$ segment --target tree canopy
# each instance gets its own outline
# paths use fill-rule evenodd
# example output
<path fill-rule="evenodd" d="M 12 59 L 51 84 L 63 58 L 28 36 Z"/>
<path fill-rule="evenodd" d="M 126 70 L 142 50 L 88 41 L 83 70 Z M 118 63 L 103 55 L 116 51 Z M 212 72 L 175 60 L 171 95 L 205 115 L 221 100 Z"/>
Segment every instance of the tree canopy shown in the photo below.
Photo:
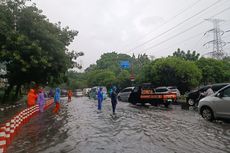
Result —
<path fill-rule="evenodd" d="M 198 85 L 201 78 L 201 72 L 194 62 L 190 61 L 187 61 L 180 58 L 174 57 L 169 57 L 165 58 L 161 58 L 154 61 L 149 65 L 144 68 L 141 74 L 142 76 L 142 82 L 152 82 L 154 86 L 177 86 L 180 90 L 185 91 L 189 89 L 191 87 L 197 86 Z"/>
<path fill-rule="evenodd" d="M 219 60 L 208 58 L 202 58 L 196 62 L 199 68 L 202 72 L 202 80 L 201 80 L 203 84 L 214 83 L 226 82 L 230 82 L 230 60 Z"/>
<path fill-rule="evenodd" d="M 213 59 L 203 58 L 198 59 L 199 55 L 194 51 L 192 54 L 189 50 L 187 53 L 182 52 L 182 56 L 174 54 L 174 56 L 170 56 L 165 58 L 159 58 L 151 61 L 146 54 L 135 56 L 131 56 L 123 54 L 119 54 L 115 52 L 107 53 L 103 54 L 99 60 L 97 60 L 96 64 L 91 65 L 87 68 L 85 72 L 80 75 L 85 77 L 79 79 L 77 87 L 86 86 L 90 87 L 103 85 L 108 87 L 112 85 L 116 85 L 120 89 L 133 85 L 130 79 L 131 74 L 133 70 L 135 78 L 134 84 L 138 85 L 138 84 L 150 82 L 155 86 L 177 86 L 180 90 L 183 93 L 193 88 L 202 84 L 214 83 L 223 82 L 230 82 L 230 61 L 228 57 L 223 60 L 217 60 Z M 132 66 L 128 69 L 122 69 L 119 64 L 121 60 L 128 60 Z M 79 73 L 75 75 L 80 76 Z"/>
<path fill-rule="evenodd" d="M 186 60 L 188 60 L 195 61 L 199 59 L 200 54 L 195 51 L 191 52 L 189 49 L 187 52 L 185 52 L 179 48 L 178 47 L 177 52 L 176 50 L 173 54 L 173 56 L 182 58 Z"/>
<path fill-rule="evenodd" d="M 27 6 L 26 3 L 27 0 L 17 1 L 9 0 L 11 1 L 0 1 L 0 63 L 3 63 L 6 67 L 7 74 L 1 77 L 6 77 L 11 88 L 15 85 L 19 87 L 24 84 L 30 83 L 32 81 L 43 84 L 50 83 L 60 83 L 63 79 L 67 70 L 77 65 L 75 60 L 78 56 L 82 56 L 84 53 L 77 53 L 73 51 L 69 51 L 67 47 L 78 33 L 78 31 L 72 30 L 68 27 L 61 28 L 61 23 L 54 24 L 49 21 L 35 5 Z"/>

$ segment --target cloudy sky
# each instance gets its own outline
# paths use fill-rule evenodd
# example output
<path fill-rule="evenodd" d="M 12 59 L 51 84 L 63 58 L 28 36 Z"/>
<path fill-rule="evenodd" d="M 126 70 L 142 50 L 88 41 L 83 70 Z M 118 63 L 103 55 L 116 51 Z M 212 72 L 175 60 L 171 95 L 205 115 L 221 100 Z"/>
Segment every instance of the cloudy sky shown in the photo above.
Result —
<path fill-rule="evenodd" d="M 219 18 L 226 21 L 220 23 L 221 30 L 230 30 L 230 0 L 32 0 L 40 8 L 50 21 L 55 23 L 59 21 L 61 22 L 63 26 L 68 26 L 72 29 L 78 30 L 79 34 L 74 41 L 69 47 L 70 50 L 83 51 L 86 55 L 78 60 L 83 66 L 85 68 L 91 64 L 95 63 L 103 53 L 115 51 L 119 53 L 125 53 L 130 55 L 135 54 L 145 53 L 150 56 L 159 57 L 170 55 L 178 48 L 185 50 L 196 50 L 203 55 L 204 54 L 213 50 L 211 45 L 204 47 L 204 43 L 213 39 L 213 34 L 208 34 L 204 36 L 205 31 L 211 29 L 214 25 L 210 22 L 203 19 L 212 18 Z M 223 40 L 230 41 L 230 31 L 223 36 Z M 223 48 L 227 51 L 230 50 L 230 45 Z"/>

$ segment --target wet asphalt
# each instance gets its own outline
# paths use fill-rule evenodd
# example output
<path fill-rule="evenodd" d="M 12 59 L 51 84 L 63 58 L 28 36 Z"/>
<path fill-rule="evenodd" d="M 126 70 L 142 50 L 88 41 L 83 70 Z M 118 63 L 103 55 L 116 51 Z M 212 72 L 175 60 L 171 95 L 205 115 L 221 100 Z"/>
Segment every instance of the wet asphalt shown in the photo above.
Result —
<path fill-rule="evenodd" d="M 44 112 L 37 115 L 30 120 L 31 121 L 22 127 L 7 150 L 8 153 L 225 153 L 230 152 L 230 123 L 221 121 L 209 122 L 205 121 L 197 112 L 194 108 L 178 105 L 173 105 L 169 108 L 149 106 L 135 106 L 122 102 L 118 103 L 116 116 L 112 116 L 111 103 L 109 99 L 103 101 L 103 108 L 102 112 L 97 112 L 97 102 L 86 97 L 80 98 L 73 98 L 72 102 L 68 103 L 65 97 L 62 101 L 61 110 L 58 114 L 52 114 L 52 107 Z"/>

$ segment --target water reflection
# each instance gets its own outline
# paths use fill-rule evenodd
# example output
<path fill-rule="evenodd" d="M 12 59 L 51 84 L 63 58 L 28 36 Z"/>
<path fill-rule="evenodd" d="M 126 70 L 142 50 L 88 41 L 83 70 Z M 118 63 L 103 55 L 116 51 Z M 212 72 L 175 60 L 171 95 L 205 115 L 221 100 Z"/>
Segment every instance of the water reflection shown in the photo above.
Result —
<path fill-rule="evenodd" d="M 78 98 L 67 104 L 65 102 L 59 115 L 54 115 L 50 110 L 32 119 L 30 123 L 23 127 L 20 134 L 16 138 L 14 142 L 8 149 L 9 152 L 55 152 L 60 152 L 65 153 L 70 152 L 74 153 L 83 152 L 101 153 L 116 152 L 134 153 L 165 152 L 197 152 L 195 153 L 216 152 L 221 153 L 230 151 L 230 124 L 225 122 L 217 122 L 213 123 L 205 121 L 194 109 L 186 109 L 185 106 L 176 105 L 169 108 L 149 106 L 134 106 L 127 103 L 118 102 L 117 115 L 115 116 L 111 115 L 112 113 L 110 101 L 104 101 L 102 114 L 96 112 L 97 105 L 96 101 L 90 100 L 86 98 Z"/>

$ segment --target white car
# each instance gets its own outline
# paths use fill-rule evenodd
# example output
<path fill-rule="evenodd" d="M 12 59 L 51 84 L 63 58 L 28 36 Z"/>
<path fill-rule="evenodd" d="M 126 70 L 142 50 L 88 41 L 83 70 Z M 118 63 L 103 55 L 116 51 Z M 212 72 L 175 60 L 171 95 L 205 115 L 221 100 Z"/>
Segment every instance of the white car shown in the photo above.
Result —
<path fill-rule="evenodd" d="M 214 120 L 212 119 L 216 119 L 223 118 L 230 119 L 230 85 L 229 85 L 225 87 L 224 87 L 215 93 L 200 100 L 198 106 L 198 110 L 202 117 L 207 120 L 210 121 Z"/>
<path fill-rule="evenodd" d="M 179 90 L 178 91 L 177 87 L 173 86 L 168 86 L 170 87 L 166 87 L 170 90 L 171 93 L 176 93 L 177 94 L 177 98 L 181 96 L 181 94 Z"/>
<path fill-rule="evenodd" d="M 83 95 L 86 95 L 84 96 L 88 95 L 88 94 L 91 89 L 92 88 L 84 88 L 83 91 Z"/>
<path fill-rule="evenodd" d="M 134 88 L 135 87 L 129 87 L 125 88 L 118 93 L 118 100 L 121 101 L 128 102 L 128 101 L 130 94 Z"/>
<path fill-rule="evenodd" d="M 77 89 L 75 93 L 76 93 L 76 97 L 82 97 L 83 96 L 83 92 L 82 89 Z"/>

